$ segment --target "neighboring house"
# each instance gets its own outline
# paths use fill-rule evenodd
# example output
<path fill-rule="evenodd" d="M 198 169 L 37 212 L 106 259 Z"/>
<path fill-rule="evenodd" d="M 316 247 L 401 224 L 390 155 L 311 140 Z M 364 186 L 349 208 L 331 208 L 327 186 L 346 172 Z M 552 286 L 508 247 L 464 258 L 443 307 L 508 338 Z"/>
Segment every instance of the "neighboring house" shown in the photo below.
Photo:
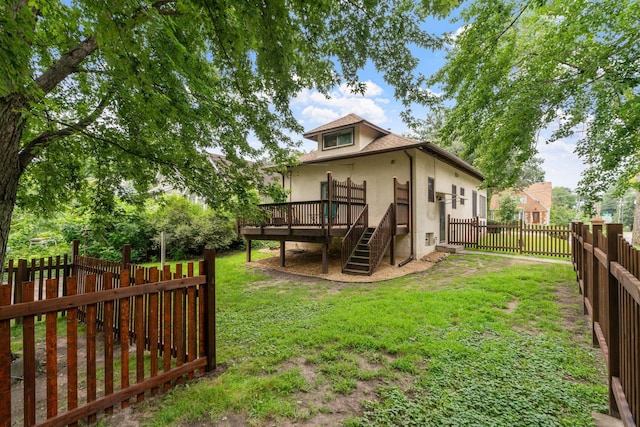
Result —
<path fill-rule="evenodd" d="M 289 202 L 261 205 L 265 216 L 257 220 L 243 220 L 239 222 L 239 232 L 248 240 L 277 240 L 281 242 L 281 264 L 284 265 L 285 242 L 321 243 L 323 250 L 323 272 L 328 272 L 327 260 L 329 246 L 339 244 L 342 255 L 343 273 L 371 274 L 386 252 L 390 255 L 392 265 L 399 258 L 400 265 L 434 251 L 438 243 L 447 241 L 446 219 L 448 214 L 460 218 L 484 217 L 486 212 L 486 191 L 479 188 L 483 181 L 481 173 L 462 160 L 432 143 L 412 140 L 392 133 L 354 114 L 349 115 L 304 133 L 304 137 L 317 142 L 317 150 L 301 156 L 299 165 L 289 167 L 282 175 L 283 186 L 289 191 Z"/>
<path fill-rule="evenodd" d="M 541 183 L 535 183 L 525 189 L 510 193 L 516 198 L 519 215 L 519 219 L 523 220 L 525 224 L 531 224 L 550 225 L 550 213 L 552 201 L 552 182 L 543 182 Z M 490 207 L 491 217 L 493 218 L 494 213 L 500 208 L 500 201 L 504 194 L 510 194 L 507 192 L 502 192 L 492 196 Z"/>

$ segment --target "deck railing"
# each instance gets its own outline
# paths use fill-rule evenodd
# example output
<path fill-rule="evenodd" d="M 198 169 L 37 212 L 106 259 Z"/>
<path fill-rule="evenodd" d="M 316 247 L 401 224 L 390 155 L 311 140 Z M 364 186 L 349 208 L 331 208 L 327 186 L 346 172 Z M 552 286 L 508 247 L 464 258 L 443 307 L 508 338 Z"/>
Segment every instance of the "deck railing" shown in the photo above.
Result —
<path fill-rule="evenodd" d="M 395 207 L 393 203 L 391 203 L 382 218 L 372 235 L 368 243 L 369 255 L 369 267 L 368 274 L 371 275 L 381 261 L 393 235 L 393 230 L 395 227 Z"/>
<path fill-rule="evenodd" d="M 342 241 L 341 255 L 342 267 L 343 271 L 347 264 L 351 255 L 356 247 L 360 239 L 368 227 L 368 206 L 365 206 L 360 215 L 356 219 L 353 225 L 352 225 Z"/>
<path fill-rule="evenodd" d="M 410 184 L 408 181 L 404 184 L 398 182 L 396 178 L 394 178 L 394 198 L 396 205 L 396 225 L 409 226 L 410 218 L 410 205 L 411 201 L 410 188 Z"/>
<path fill-rule="evenodd" d="M 350 226 L 349 219 L 358 217 L 362 212 L 366 205 L 359 202 L 350 202 L 332 201 L 331 204 L 326 200 L 319 200 L 317 201 L 311 201 L 280 203 L 263 204 L 259 205 L 260 213 L 259 218 L 249 219 L 246 218 L 239 220 L 239 227 L 313 227 L 324 228 L 330 224 L 333 226 Z"/>

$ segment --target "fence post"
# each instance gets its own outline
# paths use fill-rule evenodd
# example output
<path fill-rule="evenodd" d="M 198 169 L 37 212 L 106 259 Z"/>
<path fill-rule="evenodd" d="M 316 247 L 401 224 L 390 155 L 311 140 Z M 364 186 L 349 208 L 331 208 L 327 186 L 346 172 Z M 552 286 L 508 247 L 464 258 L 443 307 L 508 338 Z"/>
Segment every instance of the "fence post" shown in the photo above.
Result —
<path fill-rule="evenodd" d="M 588 243 L 589 225 L 585 224 L 582 224 L 581 229 L 581 235 L 583 242 L 581 246 L 580 261 L 580 271 L 581 285 L 581 289 L 583 296 L 587 293 L 587 284 L 588 279 L 586 270 L 586 266 L 587 252 L 585 248 L 585 243 Z"/>
<path fill-rule="evenodd" d="M 28 282 L 28 267 L 26 259 L 19 259 L 15 277 L 14 288 L 14 304 L 23 302 L 23 282 Z M 16 324 L 22 324 L 22 317 L 14 319 Z"/>
<path fill-rule="evenodd" d="M 519 222 L 519 242 L 520 254 L 524 253 L 523 252 L 523 248 L 524 244 L 523 236 L 524 220 L 521 218 Z"/>
<path fill-rule="evenodd" d="M 216 301 L 215 278 L 215 260 L 216 254 L 215 249 L 205 249 L 204 254 L 204 271 L 206 276 L 205 297 L 206 298 L 205 305 L 206 307 L 204 323 L 205 345 L 205 351 L 207 359 L 207 372 L 216 369 Z"/>
<path fill-rule="evenodd" d="M 347 227 L 350 228 L 352 224 L 351 206 L 352 202 L 351 196 L 352 190 L 352 182 L 350 177 L 347 177 Z"/>
<path fill-rule="evenodd" d="M 327 212 L 326 214 L 328 223 L 327 228 L 326 236 L 331 236 L 331 225 L 333 221 L 333 216 L 332 212 L 333 208 L 332 203 L 333 195 L 333 191 L 332 172 L 327 170 Z"/>
<path fill-rule="evenodd" d="M 451 242 L 451 225 L 450 214 L 447 214 L 447 244 L 450 244 Z"/>
<path fill-rule="evenodd" d="M 131 262 L 131 246 L 130 244 L 126 244 L 122 246 L 122 263 L 121 268 L 124 269 L 128 269 Z"/>
<path fill-rule="evenodd" d="M 607 232 L 607 247 L 608 269 L 609 275 L 608 286 L 609 306 L 607 310 L 609 327 L 609 340 L 608 344 L 609 354 L 608 378 L 609 388 L 609 413 L 617 417 L 619 413 L 612 385 L 612 377 L 620 377 L 620 340 L 619 317 L 619 288 L 617 279 L 613 275 L 611 271 L 611 263 L 618 261 L 618 245 L 619 235 L 623 234 L 622 224 L 607 224 L 606 228 Z"/>
<path fill-rule="evenodd" d="M 600 323 L 599 314 L 599 307 L 600 303 L 599 299 L 600 291 L 600 287 L 605 285 L 604 283 L 600 283 L 600 275 L 599 273 L 600 263 L 596 255 L 596 251 L 602 232 L 603 220 L 594 218 L 592 221 L 592 229 L 593 235 L 592 242 L 593 246 L 591 270 L 590 273 L 592 287 L 590 296 L 591 300 L 592 312 L 591 320 L 592 326 L 592 343 L 594 347 L 598 346 L 598 340 L 595 328 L 596 322 Z"/>
<path fill-rule="evenodd" d="M 72 264 L 72 268 L 71 275 L 73 276 L 77 276 L 77 268 L 79 253 L 79 248 L 80 240 L 75 238 L 72 242 L 72 258 L 71 260 Z"/>

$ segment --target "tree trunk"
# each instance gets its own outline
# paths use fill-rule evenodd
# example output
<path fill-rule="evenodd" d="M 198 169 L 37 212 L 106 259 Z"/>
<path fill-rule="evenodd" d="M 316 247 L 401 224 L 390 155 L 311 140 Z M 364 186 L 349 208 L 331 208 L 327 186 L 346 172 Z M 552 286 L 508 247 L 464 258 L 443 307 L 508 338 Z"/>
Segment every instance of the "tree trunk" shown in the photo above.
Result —
<path fill-rule="evenodd" d="M 23 98 L 17 95 L 10 95 L 0 99 L 0 153 L 3 153 L 0 157 L 0 272 L 3 271 L 12 214 L 15 205 L 19 179 L 22 173 L 19 156 L 20 142 L 25 125 L 24 119 L 20 111 L 24 108 Z"/>

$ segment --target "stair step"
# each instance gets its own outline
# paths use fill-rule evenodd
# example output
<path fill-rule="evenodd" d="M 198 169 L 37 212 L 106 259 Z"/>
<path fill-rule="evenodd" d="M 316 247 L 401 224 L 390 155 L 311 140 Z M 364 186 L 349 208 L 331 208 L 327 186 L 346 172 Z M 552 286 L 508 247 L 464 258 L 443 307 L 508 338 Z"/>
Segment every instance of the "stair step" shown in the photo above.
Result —
<path fill-rule="evenodd" d="M 354 270 L 350 269 L 347 267 L 346 266 L 343 270 L 343 272 L 346 274 L 359 275 L 368 275 L 368 271 Z"/>
<path fill-rule="evenodd" d="M 369 265 L 368 263 L 364 263 L 354 262 L 349 261 L 346 266 L 346 268 L 348 268 L 356 270 L 367 270 L 369 269 Z"/>
<path fill-rule="evenodd" d="M 370 254 L 369 251 L 365 250 L 360 250 L 356 249 L 353 254 L 352 256 L 357 257 L 364 257 L 368 258 Z"/>
<path fill-rule="evenodd" d="M 369 256 L 357 256 L 353 255 L 349 260 L 350 263 L 363 264 L 369 264 Z"/>

